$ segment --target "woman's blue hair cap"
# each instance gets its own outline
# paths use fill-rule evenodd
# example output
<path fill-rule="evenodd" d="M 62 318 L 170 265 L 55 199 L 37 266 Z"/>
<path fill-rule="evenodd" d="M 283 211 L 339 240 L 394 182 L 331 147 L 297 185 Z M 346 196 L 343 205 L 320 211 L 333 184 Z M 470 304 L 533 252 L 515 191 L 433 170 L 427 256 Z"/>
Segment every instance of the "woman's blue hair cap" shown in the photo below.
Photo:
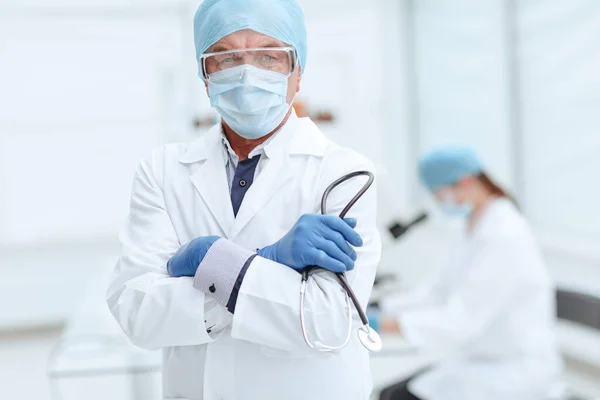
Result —
<path fill-rule="evenodd" d="M 424 185 L 431 191 L 435 191 L 445 186 L 453 185 L 465 176 L 475 176 L 483 172 L 483 166 L 478 157 L 472 148 L 464 146 L 446 146 L 433 149 L 423 155 L 419 162 L 419 176 Z"/>

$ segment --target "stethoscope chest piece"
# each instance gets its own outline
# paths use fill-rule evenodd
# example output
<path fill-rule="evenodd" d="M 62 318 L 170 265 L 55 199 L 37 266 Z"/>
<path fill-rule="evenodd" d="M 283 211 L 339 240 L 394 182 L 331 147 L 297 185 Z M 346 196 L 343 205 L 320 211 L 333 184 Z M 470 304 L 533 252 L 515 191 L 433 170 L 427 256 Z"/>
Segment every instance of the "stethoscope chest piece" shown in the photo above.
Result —
<path fill-rule="evenodd" d="M 380 337 L 376 331 L 367 325 L 364 325 L 358 329 L 358 336 L 359 340 L 364 347 L 368 350 L 372 352 L 378 352 L 382 350 L 382 342 Z"/>

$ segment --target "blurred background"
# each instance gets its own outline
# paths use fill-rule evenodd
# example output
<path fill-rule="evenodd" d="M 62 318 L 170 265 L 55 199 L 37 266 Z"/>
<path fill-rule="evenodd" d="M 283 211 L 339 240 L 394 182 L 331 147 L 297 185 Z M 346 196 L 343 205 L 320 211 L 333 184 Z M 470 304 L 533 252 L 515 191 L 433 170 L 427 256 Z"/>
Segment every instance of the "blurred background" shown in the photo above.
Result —
<path fill-rule="evenodd" d="M 593 324 L 561 323 L 561 345 L 567 362 L 569 387 L 584 399 L 600 398 L 600 306 L 592 306 L 600 296 L 600 105 L 600 3 L 596 0 L 300 0 L 306 14 L 309 38 L 309 61 L 296 107 L 299 113 L 313 117 L 329 137 L 376 160 L 381 174 L 381 230 L 399 221 L 407 221 L 422 210 L 430 213 L 428 221 L 398 239 L 386 234 L 381 272 L 410 287 L 440 262 L 450 229 L 420 185 L 416 175 L 416 157 L 434 144 L 463 143 L 476 147 L 494 177 L 514 193 L 523 211 L 534 227 L 552 274 L 560 288 L 586 298 Z M 202 135 L 216 119 L 196 70 L 191 21 L 199 0 L 0 0 L 0 399 L 156 398 L 160 384 L 156 357 L 129 348 L 106 313 L 103 294 L 119 250 L 118 233 L 126 218 L 133 171 L 140 159 L 162 143 L 192 140 Z"/>

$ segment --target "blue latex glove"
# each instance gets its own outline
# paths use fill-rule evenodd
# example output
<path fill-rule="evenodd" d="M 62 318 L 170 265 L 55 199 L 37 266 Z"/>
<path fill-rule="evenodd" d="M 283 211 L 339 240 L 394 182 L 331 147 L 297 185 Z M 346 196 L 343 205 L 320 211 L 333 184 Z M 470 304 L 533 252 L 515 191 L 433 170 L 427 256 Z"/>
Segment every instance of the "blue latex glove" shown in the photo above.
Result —
<path fill-rule="evenodd" d="M 354 230 L 357 220 L 349 218 L 342 220 L 340 217 L 314 214 L 306 214 L 301 217 L 287 234 L 279 241 L 258 251 L 260 256 L 288 266 L 296 270 L 301 270 L 309 266 L 315 265 L 336 273 L 348 271 L 353 269 L 357 254 L 350 245 L 358 247 L 363 245 L 362 237 Z"/>
<path fill-rule="evenodd" d="M 198 267 L 209 249 L 220 237 L 216 236 L 208 236 L 204 237 L 199 237 L 184 245 L 175 253 L 167 263 L 167 270 L 170 276 L 174 277 L 189 276 L 194 276 Z"/>

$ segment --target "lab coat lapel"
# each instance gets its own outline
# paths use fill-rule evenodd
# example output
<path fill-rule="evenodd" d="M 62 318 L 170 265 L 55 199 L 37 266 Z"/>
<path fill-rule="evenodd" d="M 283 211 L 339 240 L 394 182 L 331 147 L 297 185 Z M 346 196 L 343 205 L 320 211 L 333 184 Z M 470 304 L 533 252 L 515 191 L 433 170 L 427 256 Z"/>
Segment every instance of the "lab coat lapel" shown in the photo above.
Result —
<path fill-rule="evenodd" d="M 290 157 L 286 154 L 277 154 L 268 159 L 264 168 L 255 180 L 244 197 L 233 226 L 231 233 L 231 237 L 237 235 L 250 221 L 285 184 L 289 180 L 293 177 L 287 161 Z"/>
<path fill-rule="evenodd" d="M 232 209 L 226 170 L 226 165 L 220 141 L 220 133 L 208 132 L 201 146 L 203 148 L 199 151 L 199 155 L 192 154 L 186 156 L 191 157 L 191 161 L 205 161 L 189 176 L 196 190 L 206 204 L 208 209 L 216 220 L 224 233 L 228 235 L 234 221 L 233 207 Z"/>

